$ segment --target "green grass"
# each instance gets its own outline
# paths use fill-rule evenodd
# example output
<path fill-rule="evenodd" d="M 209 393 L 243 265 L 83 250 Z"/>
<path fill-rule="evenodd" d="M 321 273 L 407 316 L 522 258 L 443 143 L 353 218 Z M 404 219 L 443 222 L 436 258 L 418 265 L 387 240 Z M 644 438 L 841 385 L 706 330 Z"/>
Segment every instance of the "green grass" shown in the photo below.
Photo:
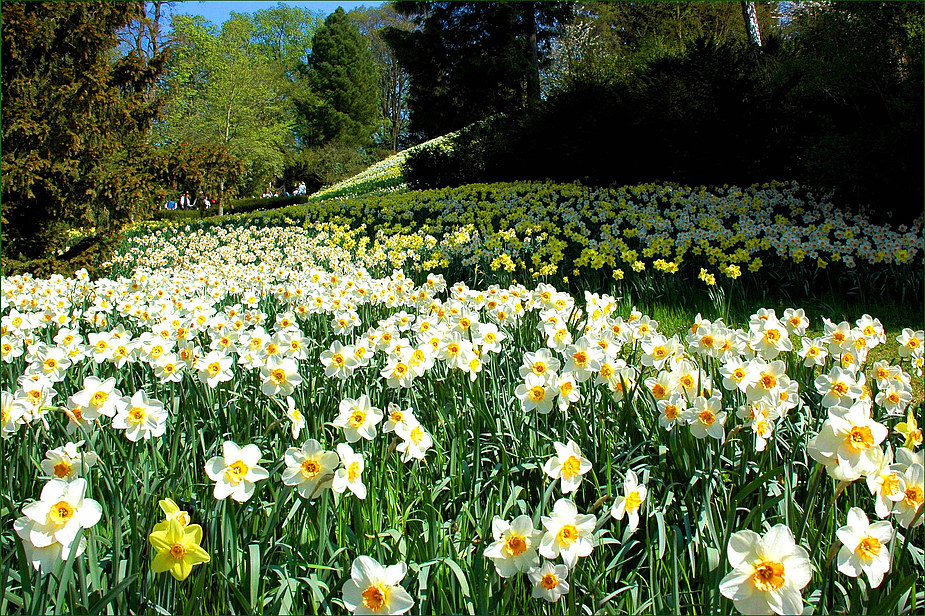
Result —
<path fill-rule="evenodd" d="M 44 427 L 37 420 L 0 439 L 5 472 L 0 481 L 0 614 L 344 613 L 341 591 L 356 557 L 367 554 L 384 564 L 407 563 L 403 585 L 415 601 L 411 614 L 732 613 L 734 605 L 719 593 L 719 583 L 730 570 L 726 550 L 732 533 L 786 524 L 809 554 L 814 574 L 801 596 L 812 613 L 919 613 L 923 605 L 923 526 L 899 532 L 890 547 L 893 568 L 879 588 L 837 572 L 837 531 L 854 505 L 874 520 L 873 499 L 863 480 L 842 487 L 808 456 L 807 446 L 829 416 L 812 381 L 826 368 L 806 369 L 794 351 L 780 355 L 804 402 L 779 421 L 765 451 L 757 451 L 753 433 L 735 413 L 747 401 L 739 391 L 722 391 L 722 407 L 728 414 L 724 440 L 696 439 L 684 425 L 664 431 L 644 380 L 658 371 L 643 365 L 641 343 L 626 342 L 618 356 L 639 373 L 613 386 L 582 382 L 580 399 L 566 412 L 526 412 L 515 394 L 525 353 L 546 347 L 539 308 L 527 305 L 522 319 L 507 326 L 501 353 L 482 353 L 483 368 L 475 380 L 440 361 L 409 388 L 391 389 L 380 372 L 387 362 L 382 352 L 345 381 L 326 376 L 319 356 L 336 341 L 350 344 L 400 310 L 427 317 L 431 296 L 447 302 L 449 293 L 428 291 L 425 249 L 401 247 L 415 235 L 415 212 L 387 205 L 418 206 L 421 195 L 338 203 L 336 208 L 356 208 L 352 230 L 291 226 L 315 211 L 311 207 L 181 226 L 151 226 L 131 232 L 113 276 L 147 273 L 129 280 L 62 292 L 83 312 L 111 291 L 104 328 L 80 321 L 83 333 L 122 326 L 136 339 L 174 318 L 175 299 L 187 308 L 204 301 L 220 312 L 255 294 L 268 333 L 277 332 L 276 317 L 310 303 L 315 292 L 344 298 L 316 268 L 330 269 L 332 261 L 371 262 L 370 273 L 399 296 L 396 280 L 384 280 L 400 265 L 426 301 L 357 302 L 358 329 L 349 334 L 334 333 L 334 310 L 310 311 L 297 325 L 308 340 L 308 359 L 298 364 L 303 383 L 292 394 L 307 423 L 298 438 L 292 438 L 284 400 L 262 394 L 260 372 L 235 365 L 233 379 L 210 389 L 190 370 L 178 384 L 159 382 L 149 361 L 117 366 L 85 359 L 69 369 Z M 907 297 L 874 294 L 860 284 L 837 293 L 837 276 L 823 288 L 789 273 L 770 285 L 779 268 L 767 262 L 768 279 L 744 273 L 737 281 L 721 277 L 710 287 L 685 274 L 665 275 L 649 270 L 616 281 L 608 268 L 581 267 L 577 275 L 533 276 L 528 252 L 513 273 L 491 268 L 491 255 L 460 251 L 439 271 L 485 293 L 493 283 L 520 293 L 515 281 L 554 283 L 584 309 L 584 291 L 616 295 L 614 314 L 628 319 L 634 307 L 659 322 L 659 333 L 686 335 L 696 314 L 743 329 L 757 308 L 805 308 L 813 335 L 822 334 L 822 317 L 852 323 L 865 312 L 883 321 L 889 341 L 873 350 L 866 366 L 882 358 L 913 372 L 894 341 L 903 328 L 922 329 L 923 313 L 914 288 Z M 542 466 L 555 452 L 553 443 L 574 440 L 593 466 L 572 498 L 580 512 L 597 515 L 594 551 L 569 573 L 570 592 L 554 606 L 532 597 L 527 577 L 500 578 L 484 550 L 493 542 L 492 519 L 528 515 L 537 527 L 562 496 L 560 485 L 544 475 Z M 368 499 L 326 492 L 310 503 L 281 482 L 285 451 L 313 437 L 331 451 L 345 437 L 333 424 L 341 401 L 366 394 L 383 411 L 392 403 L 411 408 L 435 442 L 423 461 L 402 462 L 392 433 L 353 444 L 365 456 Z M 28 561 L 12 523 L 42 491 L 41 461 L 48 449 L 82 439 L 101 459 L 89 474 L 89 495 L 103 506 L 102 521 L 85 532 L 87 551 L 40 577 Z M 114 379 L 126 396 L 142 389 L 169 409 L 168 429 L 161 439 L 132 444 L 106 420 L 91 430 L 68 435 L 65 414 L 53 409 L 82 388 L 87 375 Z M 163 517 L 157 501 L 170 497 L 200 525 L 211 563 L 196 566 L 185 582 L 154 574 L 148 534 Z M 258 446 L 270 478 L 258 484 L 249 502 L 217 501 L 204 468 L 226 440 Z M 635 533 L 608 513 L 628 470 L 635 470 L 650 489 Z M 22 357 L 0 364 L 2 390 L 14 392 L 27 363 Z M 874 406 L 874 417 L 888 427 L 894 451 L 904 442 L 895 427 L 906 418 Z M 409 231 L 366 242 L 393 213 Z M 497 319 L 470 294 L 459 304 L 485 323 Z M 720 390 L 720 361 L 690 354 Z M 925 424 L 921 376 L 913 377 L 913 413 Z M 51 283 L 49 295 L 23 281 L 24 302 L 60 293 Z M 125 301 L 148 308 L 150 321 L 116 309 Z M 434 249 L 445 250 L 457 227 L 442 218 L 447 227 Z M 154 245 L 177 262 L 142 261 Z M 51 346 L 55 327 L 35 329 L 35 336 Z M 193 332 L 205 353 L 215 336 Z M 898 275 L 886 266 L 870 270 L 885 277 Z M 426 207 L 441 212 L 446 193 Z M 579 322 L 569 324 L 573 339 L 581 335 Z"/>
<path fill-rule="evenodd" d="M 750 435 L 730 419 L 726 442 L 698 441 L 680 426 L 668 434 L 655 423 L 650 399 L 636 384 L 622 401 L 603 386 L 583 388 L 581 402 L 567 413 L 524 413 L 512 395 L 524 352 L 544 346 L 536 331 L 539 315 L 532 311 L 512 330 L 503 353 L 486 357 L 484 373 L 475 381 L 440 364 L 410 390 L 389 390 L 371 366 L 344 382 L 326 377 L 316 359 L 302 363 L 303 385 L 293 394 L 308 423 L 299 440 L 291 439 L 281 404 L 262 395 L 257 373 L 236 369 L 236 378 L 211 390 L 190 375 L 177 385 L 159 384 L 144 363 L 120 371 L 108 364 L 82 363 L 59 388 L 62 397 L 81 388 L 84 375 L 114 376 L 125 394 L 142 387 L 171 409 L 169 429 L 159 441 L 133 444 L 107 426 L 76 436 L 65 435 L 63 414 L 52 413 L 48 432 L 32 424 L 2 442 L 4 523 L 2 542 L 3 613 L 344 613 L 339 599 L 353 559 L 365 553 L 387 564 L 405 561 L 410 567 L 404 585 L 416 602 L 411 613 L 548 613 L 545 603 L 531 598 L 525 576 L 503 581 L 482 553 L 491 539 L 491 519 L 526 514 L 538 522 L 562 495 L 540 468 L 553 453 L 552 442 L 574 439 L 594 466 L 573 498 L 581 511 L 598 515 L 597 547 L 568 576 L 572 589 L 552 611 L 605 613 L 730 612 L 733 605 L 718 594 L 718 582 L 728 571 L 724 549 L 732 532 L 786 522 L 809 551 L 816 571 L 803 595 L 818 613 L 871 612 L 916 613 L 924 600 L 918 587 L 908 594 L 921 572 L 922 527 L 894 543 L 894 570 L 878 590 L 839 574 L 828 557 L 850 505 L 872 512 L 870 495 L 861 481 L 841 493 L 807 456 L 805 446 L 824 418 L 808 376 L 789 353 L 784 357 L 808 404 L 782 421 L 765 453 L 756 452 Z M 380 409 L 390 402 L 410 406 L 437 443 L 424 462 L 401 463 L 391 435 L 354 445 L 366 455 L 366 501 L 327 492 L 310 504 L 280 482 L 284 449 L 315 437 L 330 449 L 343 438 L 331 424 L 341 399 L 367 394 Z M 90 475 L 90 494 L 103 505 L 103 520 L 87 533 L 87 553 L 41 579 L 25 561 L 10 523 L 24 504 L 39 495 L 42 482 L 36 469 L 47 448 L 81 437 L 102 459 Z M 152 572 L 147 534 L 162 517 L 156 501 L 167 496 L 177 501 L 204 530 L 203 545 L 213 558 L 181 583 Z M 259 445 L 271 479 L 258 483 L 255 497 L 245 504 L 215 500 L 203 467 L 226 439 Z M 651 489 L 639 530 L 633 533 L 606 513 L 628 469 L 638 470 Z M 314 315 L 300 325 L 312 341 L 313 359 L 334 340 L 328 315 Z M 668 334 L 690 326 L 687 313 L 658 308 L 650 313 Z M 359 312 L 365 326 L 394 313 L 396 309 L 366 305 Z M 21 362 L 2 365 L 5 388 L 25 366 Z M 270 322 L 285 306 L 269 298 L 260 303 Z M 639 347 L 628 346 L 620 355 L 631 365 L 639 366 Z M 724 404 L 734 409 L 737 397 L 730 393 Z M 124 322 L 134 334 L 142 331 L 128 319 Z M 617 311 L 626 318 L 629 304 L 621 303 Z M 218 301 L 219 309 L 236 301 L 229 298 Z"/>

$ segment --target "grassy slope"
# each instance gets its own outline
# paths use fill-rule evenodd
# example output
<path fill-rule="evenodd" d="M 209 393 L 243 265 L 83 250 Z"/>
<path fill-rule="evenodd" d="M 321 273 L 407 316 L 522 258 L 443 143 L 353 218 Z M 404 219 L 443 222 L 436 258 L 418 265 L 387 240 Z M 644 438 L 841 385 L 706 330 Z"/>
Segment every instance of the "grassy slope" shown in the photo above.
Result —
<path fill-rule="evenodd" d="M 780 315 L 786 307 L 803 307 L 812 321 L 812 328 L 806 335 L 817 336 L 822 334 L 821 316 L 826 316 L 836 322 L 846 320 L 852 323 L 864 314 L 869 314 L 881 320 L 886 330 L 888 342 L 871 352 L 869 362 L 897 357 L 896 338 L 905 327 L 922 328 L 925 323 L 925 314 L 920 306 L 910 306 L 892 297 L 867 298 L 861 299 L 830 293 L 824 295 L 812 294 L 802 297 L 776 298 L 772 292 L 758 297 L 735 298 L 727 308 L 726 322 L 731 326 L 747 327 L 749 316 L 762 307 L 774 308 Z M 439 144 L 452 135 L 446 135 L 410 148 L 378 162 L 360 173 L 308 196 L 307 202 L 320 202 L 332 199 L 373 197 L 396 191 L 413 195 L 419 191 L 409 191 L 401 174 L 401 167 L 407 155 L 418 148 Z M 685 332 L 699 312 L 710 318 L 718 317 L 716 305 L 704 298 L 681 297 L 640 293 L 638 298 L 625 293 L 621 299 L 627 314 L 634 307 L 660 322 L 660 330 L 669 335 Z M 922 377 L 913 377 L 915 400 L 925 400 L 925 384 Z"/>

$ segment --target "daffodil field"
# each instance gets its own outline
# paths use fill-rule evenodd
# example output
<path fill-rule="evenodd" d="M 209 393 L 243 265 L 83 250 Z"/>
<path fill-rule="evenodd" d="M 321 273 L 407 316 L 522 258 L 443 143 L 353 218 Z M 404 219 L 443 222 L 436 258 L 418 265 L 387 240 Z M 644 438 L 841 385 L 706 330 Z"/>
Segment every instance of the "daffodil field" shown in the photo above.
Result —
<path fill-rule="evenodd" d="M 129 231 L 105 278 L 12 276 L 2 279 L 2 540 L 0 613 L 215 614 L 317 614 L 920 613 L 925 603 L 923 412 L 922 222 L 897 228 L 818 202 L 789 184 L 709 190 L 648 185 L 608 191 L 572 185 L 506 184 L 322 200 L 287 209 L 181 225 L 144 223 Z M 841 318 L 794 305 L 757 308 L 736 323 L 729 300 L 774 281 L 787 288 L 861 286 L 871 295 L 893 292 L 909 322 L 889 331 L 874 313 Z M 634 307 L 654 293 L 706 293 L 716 308 L 676 328 Z"/>

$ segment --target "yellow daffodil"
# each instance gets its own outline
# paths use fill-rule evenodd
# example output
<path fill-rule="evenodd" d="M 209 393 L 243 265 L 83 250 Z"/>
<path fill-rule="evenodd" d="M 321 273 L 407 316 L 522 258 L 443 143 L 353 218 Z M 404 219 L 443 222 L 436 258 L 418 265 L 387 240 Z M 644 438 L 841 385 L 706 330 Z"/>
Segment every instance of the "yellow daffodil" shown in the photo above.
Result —
<path fill-rule="evenodd" d="M 907 421 L 899 423 L 895 426 L 896 430 L 905 437 L 904 447 L 913 450 L 922 445 L 923 441 L 923 431 L 918 427 L 917 422 L 911 409 L 907 414 Z"/>
<path fill-rule="evenodd" d="M 202 530 L 200 526 L 194 524 L 183 527 L 177 519 L 169 519 L 167 529 L 154 531 L 149 536 L 149 541 L 157 553 L 154 559 L 153 568 L 155 573 L 169 572 L 177 581 L 184 581 L 190 574 L 194 565 L 210 562 L 210 556 L 200 545 L 202 538 Z"/>
<path fill-rule="evenodd" d="M 159 506 L 166 516 L 165 520 L 155 525 L 152 532 L 162 531 L 167 529 L 171 520 L 174 520 L 180 523 L 181 527 L 185 527 L 189 525 L 190 521 L 190 516 L 185 510 L 181 510 L 177 504 L 172 499 L 167 498 L 158 502 Z"/>

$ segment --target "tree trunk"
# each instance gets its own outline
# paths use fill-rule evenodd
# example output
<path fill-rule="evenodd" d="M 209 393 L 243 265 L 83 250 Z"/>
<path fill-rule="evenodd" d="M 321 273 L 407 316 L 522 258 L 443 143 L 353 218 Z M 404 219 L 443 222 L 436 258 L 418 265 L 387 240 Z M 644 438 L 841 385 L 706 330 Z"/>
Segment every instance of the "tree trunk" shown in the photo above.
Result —
<path fill-rule="evenodd" d="M 226 120 L 224 134 L 224 138 L 223 143 L 227 145 L 230 135 L 231 117 L 232 107 L 234 99 L 236 93 L 236 89 L 237 88 L 233 87 L 227 104 L 226 116 Z"/>
<path fill-rule="evenodd" d="M 528 90 L 527 94 L 530 101 L 538 101 L 540 97 L 540 79 L 538 53 L 536 11 L 535 1 L 526 3 L 526 9 L 530 13 L 526 16 L 528 32 L 527 30 L 531 68 L 531 73 L 528 80 Z"/>
<path fill-rule="evenodd" d="M 750 1 L 742 0 L 741 4 L 748 38 L 749 44 L 755 48 L 760 48 L 762 44 L 755 1 Z"/>

